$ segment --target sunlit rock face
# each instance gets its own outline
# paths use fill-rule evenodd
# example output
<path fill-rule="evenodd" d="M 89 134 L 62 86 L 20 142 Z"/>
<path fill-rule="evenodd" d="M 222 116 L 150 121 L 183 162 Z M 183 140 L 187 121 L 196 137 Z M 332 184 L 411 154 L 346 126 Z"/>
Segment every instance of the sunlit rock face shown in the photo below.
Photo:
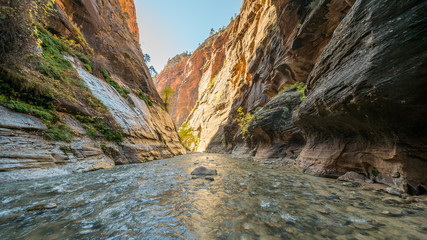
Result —
<path fill-rule="evenodd" d="M 170 67 L 168 72 L 180 72 L 184 70 L 185 80 L 172 76 L 168 79 L 167 72 L 161 73 L 160 77 L 156 79 L 157 84 L 177 81 L 182 83 L 177 86 L 179 90 L 174 98 L 174 104 L 173 115 L 181 114 L 177 122 L 182 123 L 182 119 L 188 112 L 187 121 L 200 139 L 198 151 L 232 151 L 238 142 L 244 144 L 240 136 L 237 122 L 237 108 L 242 107 L 245 112 L 252 112 L 258 107 L 263 106 L 274 97 L 283 86 L 297 82 L 305 82 L 320 53 L 331 37 L 334 30 L 350 8 L 350 4 L 344 1 L 323 1 L 320 6 L 313 10 L 309 8 L 309 1 L 260 1 L 244 1 L 239 15 L 229 25 L 225 30 L 210 38 L 194 52 L 190 59 L 185 59 L 186 64 L 176 64 Z M 185 111 L 180 108 L 187 98 Z M 197 99 L 193 100 L 196 95 Z"/>
<path fill-rule="evenodd" d="M 79 74 L 95 96 L 103 102 L 122 129 L 125 139 L 122 150 L 117 151 L 121 154 L 114 154 L 118 163 L 131 163 L 169 157 L 185 153 L 176 132 L 176 126 L 168 114 L 162 107 L 162 102 L 156 90 L 144 60 L 143 54 L 138 43 L 139 33 L 136 17 L 135 6 L 133 0 L 92 0 L 88 1 L 70 0 L 58 0 L 59 5 L 57 18 L 61 21 L 51 21 L 51 27 L 66 36 L 68 24 L 75 24 L 80 28 L 84 36 L 94 51 L 94 68 L 108 70 L 114 80 L 124 87 L 130 90 L 129 99 L 125 99 L 104 81 L 99 78 L 103 76 L 93 76 L 77 66 Z M 154 102 L 154 106 L 147 106 L 145 102 L 136 96 L 140 88 Z"/>
<path fill-rule="evenodd" d="M 151 78 L 138 42 L 138 28 L 136 21 L 134 4 L 132 0 L 57 0 L 54 14 L 48 18 L 45 26 L 51 33 L 69 40 L 84 38 L 93 50 L 92 60 L 93 69 L 91 74 L 76 57 L 64 56 L 75 68 L 78 76 L 76 80 L 89 89 L 93 98 L 97 98 L 103 105 L 98 108 L 106 112 L 104 122 L 118 128 L 113 130 L 122 133 L 123 141 L 118 143 L 99 136 L 92 136 L 82 122 L 77 121 L 79 114 L 88 115 L 91 106 L 81 103 L 67 102 L 56 109 L 61 122 L 69 127 L 73 136 L 70 142 L 48 140 L 45 135 L 48 128 L 37 118 L 24 114 L 19 114 L 0 106 L 0 182 L 52 176 L 114 167 L 119 164 L 139 163 L 157 159 L 172 157 L 186 152 L 179 139 L 174 122 L 166 111 Z M 128 90 L 129 94 L 125 97 L 109 84 L 100 73 L 102 69 L 106 69 L 114 80 L 123 88 Z M 147 101 L 140 99 L 141 89 Z M 76 33 L 76 25 L 83 35 Z M 74 92 L 64 92 L 65 96 Z M 89 50 L 88 55 L 92 54 Z"/>
<path fill-rule="evenodd" d="M 145 63 L 143 55 L 138 41 L 139 37 L 139 31 L 136 21 L 134 4 L 132 0 L 57 0 L 60 7 L 57 12 L 57 21 L 52 21 L 50 24 L 53 29 L 66 37 L 73 33 L 69 24 L 74 24 L 78 26 L 84 35 L 89 44 L 94 50 L 94 59 L 97 64 L 94 68 L 105 68 L 116 77 L 124 81 L 130 88 L 141 88 L 147 92 L 151 92 L 153 97 L 160 101 L 152 81 L 149 81 L 150 77 L 149 71 Z"/>
<path fill-rule="evenodd" d="M 425 16 L 426 3 L 418 1 L 354 1 L 326 0 L 320 1 L 270 0 L 248 1 L 243 2 L 240 14 L 225 30 L 215 36 L 226 36 L 225 44 L 205 52 L 213 56 L 224 50 L 224 60 L 218 70 L 216 62 L 207 58 L 201 62 L 188 59 L 185 67 L 197 65 L 199 71 L 186 71 L 187 77 L 194 75 L 195 79 L 189 92 L 179 92 L 177 98 L 199 95 L 186 120 L 200 139 L 198 151 L 245 153 L 250 153 L 256 157 L 290 157 L 301 170 L 327 176 L 337 176 L 351 170 L 364 174 L 375 181 L 385 183 L 413 193 L 425 192 L 427 166 L 425 120 L 426 113 L 425 54 Z M 297 90 L 303 100 L 301 106 L 298 102 L 298 97 L 286 93 L 276 96 L 281 88 L 297 82 L 307 83 L 306 98 Z M 249 112 L 253 119 L 247 127 L 248 136 L 244 137 L 239 121 L 239 107 L 244 113 Z M 286 108 L 292 112 L 293 117 L 284 114 Z"/>
<path fill-rule="evenodd" d="M 197 86 L 197 80 L 195 86 L 191 87 L 188 83 L 184 82 L 185 78 L 186 67 L 190 56 L 184 53 L 169 60 L 167 65 L 163 71 L 153 79 L 158 92 L 161 93 L 162 90 L 167 86 L 171 87 L 175 92 L 171 97 L 172 97 L 169 107 L 169 112 L 178 127 L 183 123 L 188 115 L 192 107 L 197 99 L 197 95 L 194 91 Z M 182 97 L 179 99 L 185 99 L 187 97 L 185 101 L 178 102 L 178 97 Z M 186 89 L 181 88 L 182 84 L 186 84 Z M 188 95 L 184 96 L 185 93 L 188 93 Z M 192 93 L 195 96 L 191 96 Z"/>
<path fill-rule="evenodd" d="M 184 54 L 178 55 L 171 59 L 165 68 L 154 80 L 159 93 L 166 85 L 172 87 L 175 91 L 170 107 L 170 113 L 177 126 L 181 126 L 193 109 L 199 96 L 205 91 L 211 80 L 215 78 L 223 67 L 226 61 L 226 44 L 229 40 L 229 36 L 231 31 L 231 25 L 227 29 L 210 37 L 206 40 L 195 50 L 191 56 Z"/>

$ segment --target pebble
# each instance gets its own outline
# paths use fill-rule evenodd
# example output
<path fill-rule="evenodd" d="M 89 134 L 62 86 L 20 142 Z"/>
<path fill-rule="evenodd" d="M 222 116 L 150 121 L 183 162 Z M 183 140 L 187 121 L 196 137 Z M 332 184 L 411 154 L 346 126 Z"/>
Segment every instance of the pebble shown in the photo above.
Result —
<path fill-rule="evenodd" d="M 359 187 L 362 185 L 360 183 L 354 182 L 343 182 L 343 185 L 349 187 Z"/>
<path fill-rule="evenodd" d="M 216 180 L 212 177 L 205 177 L 205 180 L 213 181 Z"/>
<path fill-rule="evenodd" d="M 333 194 L 329 196 L 328 197 L 328 198 L 333 199 L 339 199 L 341 198 L 337 195 Z"/>
<path fill-rule="evenodd" d="M 319 210 L 318 211 L 318 212 L 325 215 L 329 215 L 330 214 L 327 210 L 321 209 Z"/>
<path fill-rule="evenodd" d="M 385 189 L 385 191 L 390 194 L 393 195 L 401 197 L 401 192 L 400 192 L 393 188 L 389 187 Z"/>
<path fill-rule="evenodd" d="M 374 228 L 376 226 L 369 225 L 371 224 L 363 223 L 354 223 L 356 224 L 352 224 L 358 229 L 365 230 L 369 230 Z"/>
<path fill-rule="evenodd" d="M 405 201 L 399 198 L 385 197 L 387 198 L 383 198 L 382 201 L 386 203 L 393 204 L 399 204 L 406 203 Z"/>

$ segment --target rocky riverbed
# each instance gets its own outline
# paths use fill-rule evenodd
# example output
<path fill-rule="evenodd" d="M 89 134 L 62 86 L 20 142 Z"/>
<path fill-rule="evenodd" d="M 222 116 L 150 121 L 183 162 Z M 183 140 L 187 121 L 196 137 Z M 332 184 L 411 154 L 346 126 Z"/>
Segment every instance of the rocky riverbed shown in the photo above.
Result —
<path fill-rule="evenodd" d="M 0 239 L 329 239 L 425 239 L 427 232 L 427 202 L 425 197 L 401 197 L 361 187 L 357 184 L 312 176 L 274 166 L 272 162 L 260 162 L 226 155 L 204 154 L 192 154 L 174 158 L 134 165 L 121 166 L 94 172 L 28 181 L 0 184 Z M 194 178 L 191 172 L 201 166 L 217 171 L 217 175 Z"/>

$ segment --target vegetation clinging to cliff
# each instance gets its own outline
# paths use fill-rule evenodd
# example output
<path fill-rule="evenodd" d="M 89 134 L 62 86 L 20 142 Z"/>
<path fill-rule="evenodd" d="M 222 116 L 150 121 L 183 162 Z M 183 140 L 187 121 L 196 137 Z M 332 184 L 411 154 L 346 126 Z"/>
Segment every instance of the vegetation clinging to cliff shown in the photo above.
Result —
<path fill-rule="evenodd" d="M 189 126 L 187 122 L 184 122 L 180 128 L 178 129 L 178 133 L 180 137 L 183 144 L 187 150 L 192 150 L 196 148 L 198 146 L 200 139 L 195 136 L 193 132 L 195 131 Z"/>
<path fill-rule="evenodd" d="M 117 91 L 123 98 L 127 99 L 130 92 L 130 91 L 121 87 L 117 82 L 112 79 L 108 71 L 109 70 L 103 69 L 102 68 L 101 73 L 102 73 L 104 77 L 107 82 L 108 83 L 117 90 Z"/>
<path fill-rule="evenodd" d="M 89 114 L 99 119 L 96 128 L 108 141 L 121 141 L 121 132 L 117 133 L 111 129 L 116 129 L 115 124 L 104 105 L 96 98 L 92 94 L 82 81 L 70 62 L 65 59 L 64 54 L 79 58 L 90 72 L 92 65 L 90 57 L 80 51 L 91 52 L 87 45 L 86 41 L 80 31 L 76 28 L 73 36 L 77 41 L 54 35 L 44 27 L 46 23 L 45 18 L 52 15 L 54 0 L 19 0 L 2 2 L 0 10 L 0 27 L 2 31 L 0 38 L 2 57 L 0 64 L 0 104 L 15 111 L 33 115 L 39 118 L 48 126 L 48 130 L 42 133 L 47 138 L 58 141 L 71 141 L 72 132 L 63 121 L 62 116 L 59 112 L 65 112 L 77 116 L 81 114 Z M 10 35 L 3 35 L 3 29 L 9 30 Z M 14 46 L 8 50 L 4 48 L 8 46 Z M 78 105 L 86 109 L 74 108 Z"/>
<path fill-rule="evenodd" d="M 166 109 L 166 111 L 169 111 L 169 105 L 172 99 L 171 95 L 172 96 L 175 92 L 170 86 L 166 86 L 162 89 L 161 93 L 161 97 L 164 102 Z"/>
<path fill-rule="evenodd" d="M 237 119 L 238 122 L 241 130 L 240 131 L 241 136 L 242 134 L 242 139 L 244 139 L 245 140 L 248 136 L 248 130 L 250 122 L 254 117 L 250 113 L 246 113 L 244 112 L 242 107 L 239 107 L 237 111 L 239 115 L 239 116 Z"/>

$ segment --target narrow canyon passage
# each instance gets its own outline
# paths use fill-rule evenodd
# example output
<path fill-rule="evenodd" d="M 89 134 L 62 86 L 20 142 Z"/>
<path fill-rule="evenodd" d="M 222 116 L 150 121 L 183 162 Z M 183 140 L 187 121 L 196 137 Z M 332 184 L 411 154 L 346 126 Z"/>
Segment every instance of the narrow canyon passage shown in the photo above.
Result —
<path fill-rule="evenodd" d="M 29 239 L 106 239 L 110 240 L 147 239 L 241 239 L 334 239 L 345 240 L 390 239 L 425 240 L 427 235 L 427 89 L 427 0 L 219 0 L 213 1 L 171 0 L 0 0 L 0 240 Z M 156 59 L 167 51 L 162 62 Z M 146 44 L 153 35 L 154 45 Z M 179 45 L 191 41 L 193 45 Z"/>
<path fill-rule="evenodd" d="M 274 164 L 265 164 L 248 159 L 216 154 L 191 154 L 173 158 L 141 164 L 122 166 L 111 169 L 82 174 L 51 178 L 28 182 L 9 183 L 0 185 L 0 238 L 4 240 L 15 239 L 282 239 L 395 239 L 404 234 L 405 239 L 423 239 L 427 233 L 427 198 L 417 203 L 404 202 L 400 198 L 369 190 L 363 190 L 353 184 L 338 182 L 332 179 L 320 178 L 282 169 Z M 214 181 L 201 178 L 192 179 L 191 171 L 199 166 L 217 169 L 218 175 L 214 176 Z"/>

